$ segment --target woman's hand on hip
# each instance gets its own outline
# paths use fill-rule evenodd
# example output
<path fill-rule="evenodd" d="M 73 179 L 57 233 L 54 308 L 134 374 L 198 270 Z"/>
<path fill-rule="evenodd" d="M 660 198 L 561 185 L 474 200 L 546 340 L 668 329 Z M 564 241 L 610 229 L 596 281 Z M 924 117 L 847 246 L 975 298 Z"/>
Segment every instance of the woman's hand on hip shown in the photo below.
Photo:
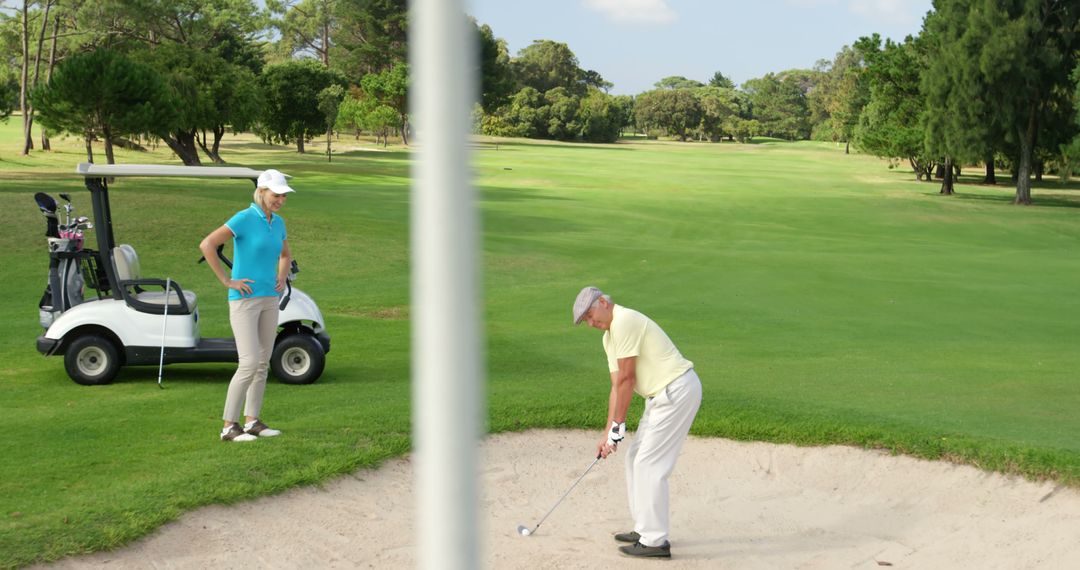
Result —
<path fill-rule="evenodd" d="M 244 278 L 240 279 L 228 279 L 225 284 L 227 288 L 237 290 L 243 296 L 250 295 L 253 291 L 249 283 L 254 283 L 254 280 L 249 278 Z"/>

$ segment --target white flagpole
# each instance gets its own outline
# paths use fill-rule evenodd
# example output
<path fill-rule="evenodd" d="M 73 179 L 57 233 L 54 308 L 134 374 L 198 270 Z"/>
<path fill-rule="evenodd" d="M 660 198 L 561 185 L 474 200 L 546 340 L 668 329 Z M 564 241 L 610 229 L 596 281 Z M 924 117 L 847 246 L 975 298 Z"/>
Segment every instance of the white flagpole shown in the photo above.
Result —
<path fill-rule="evenodd" d="M 417 125 L 415 158 L 412 176 L 411 223 L 412 265 L 411 283 L 413 407 L 413 441 L 416 469 L 416 549 L 419 568 L 455 570 L 480 567 L 478 523 L 478 445 L 481 434 L 483 370 L 481 350 L 478 217 L 470 174 L 470 128 L 472 107 L 477 94 L 475 39 L 461 0 L 412 0 L 410 19 L 410 118 Z"/>

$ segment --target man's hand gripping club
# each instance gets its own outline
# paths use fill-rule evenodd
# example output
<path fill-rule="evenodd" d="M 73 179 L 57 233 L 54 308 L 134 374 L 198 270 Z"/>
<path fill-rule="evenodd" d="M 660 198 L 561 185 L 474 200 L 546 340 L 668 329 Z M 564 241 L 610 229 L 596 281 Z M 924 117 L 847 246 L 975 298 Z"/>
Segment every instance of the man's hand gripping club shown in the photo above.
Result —
<path fill-rule="evenodd" d="M 600 440 L 597 451 L 599 457 L 606 458 L 609 454 L 614 453 L 617 449 L 617 445 L 625 438 L 626 428 L 625 422 L 620 422 L 612 421 L 610 428 L 606 434 L 606 438 Z"/>

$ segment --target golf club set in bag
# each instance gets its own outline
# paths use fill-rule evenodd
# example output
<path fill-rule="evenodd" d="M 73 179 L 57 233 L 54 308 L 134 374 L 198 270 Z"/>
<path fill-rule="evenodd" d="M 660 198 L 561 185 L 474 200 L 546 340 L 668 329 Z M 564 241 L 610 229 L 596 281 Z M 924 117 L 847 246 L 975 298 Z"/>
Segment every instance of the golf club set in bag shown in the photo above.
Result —
<path fill-rule="evenodd" d="M 84 289 L 87 284 L 96 289 L 105 281 L 103 272 L 95 265 L 93 251 L 84 249 L 84 231 L 93 229 L 93 223 L 85 216 L 74 216 L 74 207 L 68 194 L 64 193 L 58 194 L 64 201 L 64 218 L 61 223 L 56 200 L 45 192 L 37 192 L 34 197 L 37 206 L 46 219 L 46 237 L 49 256 L 49 272 L 44 292 L 39 303 L 39 315 L 41 327 L 48 328 L 59 314 L 83 302 Z"/>

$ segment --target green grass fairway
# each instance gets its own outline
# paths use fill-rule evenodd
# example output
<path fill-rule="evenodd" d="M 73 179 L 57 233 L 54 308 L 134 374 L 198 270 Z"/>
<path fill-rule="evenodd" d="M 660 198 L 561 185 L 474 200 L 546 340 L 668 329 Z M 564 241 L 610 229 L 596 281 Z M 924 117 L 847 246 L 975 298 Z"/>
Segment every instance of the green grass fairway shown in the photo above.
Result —
<path fill-rule="evenodd" d="M 609 384 L 598 331 L 570 326 L 572 299 L 583 285 L 594 284 L 658 321 L 697 368 L 704 384 L 704 401 L 693 434 L 810 444 L 845 443 L 969 463 L 986 468 L 1080 485 L 1080 350 L 1080 296 L 1080 192 L 1049 183 L 1034 190 L 1035 207 L 1011 207 L 1012 188 L 961 185 L 957 197 L 937 196 L 938 184 L 915 183 L 910 172 L 887 170 L 884 162 L 818 143 L 708 144 L 637 141 L 597 147 L 514 140 L 478 146 L 474 158 L 483 224 L 488 426 L 492 432 L 542 427 L 603 428 Z M 408 150 L 383 152 L 344 136 L 333 162 L 244 136 L 228 138 L 222 154 L 233 165 L 280 169 L 294 176 L 295 189 L 283 212 L 301 272 L 296 284 L 318 300 L 334 342 L 323 378 L 311 386 L 269 385 L 263 417 L 285 435 L 247 445 L 219 443 L 217 435 L 231 365 L 176 365 L 165 368 L 165 390 L 157 390 L 154 367 L 126 369 L 112 386 L 86 388 L 69 381 L 61 359 L 36 354 L 37 304 L 48 273 L 43 221 L 31 199 L 35 191 L 70 192 L 80 212 L 89 215 L 89 196 L 72 171 L 85 158 L 79 140 L 54 140 L 55 152 L 18 156 L 19 118 L 0 125 L 0 249 L 3 277 L 0 385 L 0 568 L 121 545 L 202 504 L 232 502 L 320 481 L 408 452 L 410 446 L 409 349 Z M 120 180 L 112 188 L 116 238 L 137 247 L 145 277 L 170 277 L 198 293 L 203 335 L 229 336 L 225 292 L 198 259 L 198 240 L 251 200 L 247 183 Z M 146 153 L 118 150 L 118 162 L 176 162 L 164 146 Z"/>

